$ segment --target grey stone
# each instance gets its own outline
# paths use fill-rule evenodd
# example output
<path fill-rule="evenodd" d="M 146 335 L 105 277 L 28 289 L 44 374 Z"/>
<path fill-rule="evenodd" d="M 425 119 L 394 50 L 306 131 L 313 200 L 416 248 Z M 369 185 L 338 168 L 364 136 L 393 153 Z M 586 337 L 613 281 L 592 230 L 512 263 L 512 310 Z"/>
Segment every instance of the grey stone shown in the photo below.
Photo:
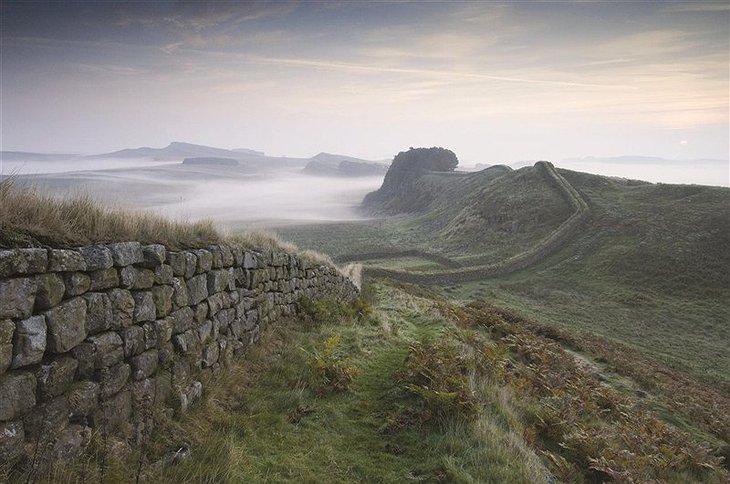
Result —
<path fill-rule="evenodd" d="M 199 339 L 203 344 L 207 344 L 210 340 L 212 328 L 212 321 L 208 320 L 197 328 Z"/>
<path fill-rule="evenodd" d="M 179 277 L 175 277 L 172 281 L 173 293 L 172 301 L 174 309 L 189 305 L 189 296 L 188 292 L 187 285 L 184 279 Z"/>
<path fill-rule="evenodd" d="M 0 376 L 0 404 L 0 421 L 6 421 L 13 420 L 22 416 L 33 408 L 36 403 L 35 395 L 36 381 L 35 377 L 31 373 L 18 371 L 16 372 L 10 372 Z"/>
<path fill-rule="evenodd" d="M 209 294 L 215 294 L 226 290 L 229 284 L 229 274 L 227 270 L 219 269 L 208 272 L 207 277 L 207 285 Z"/>
<path fill-rule="evenodd" d="M 148 349 L 156 347 L 158 342 L 157 337 L 157 331 L 154 322 L 146 322 L 142 327 L 144 331 L 145 335 L 145 349 Z"/>
<path fill-rule="evenodd" d="M 13 358 L 11 368 L 17 368 L 37 363 L 42 360 L 46 347 L 46 334 L 47 336 L 45 317 L 40 315 L 17 322 L 15 330 Z"/>
<path fill-rule="evenodd" d="M 131 366 L 125 363 L 119 363 L 119 364 L 101 369 L 97 371 L 96 378 L 99 383 L 99 394 L 102 399 L 105 399 L 119 392 L 124 386 L 128 380 L 131 374 Z"/>
<path fill-rule="evenodd" d="M 155 280 L 155 274 L 152 270 L 148 269 L 138 269 L 137 273 L 137 277 L 134 286 L 135 289 L 148 289 L 154 286 Z"/>
<path fill-rule="evenodd" d="M 222 254 L 220 246 L 210 246 L 206 248 L 212 254 L 212 269 L 220 269 L 223 267 Z"/>
<path fill-rule="evenodd" d="M 93 344 L 87 341 L 84 341 L 74 347 L 71 351 L 72 356 L 77 360 L 78 364 L 77 373 L 77 377 L 81 379 L 89 378 L 93 375 L 95 368 L 95 349 Z"/>
<path fill-rule="evenodd" d="M 221 293 L 217 293 L 210 296 L 207 301 L 209 308 L 209 314 L 214 315 L 224 307 L 223 296 Z"/>
<path fill-rule="evenodd" d="M 108 246 L 111 252 L 114 265 L 120 267 L 141 263 L 144 261 L 144 257 L 141 244 L 138 242 L 118 242 L 120 243 L 115 243 Z"/>
<path fill-rule="evenodd" d="M 25 441 L 25 435 L 22 421 L 14 421 L 12 422 L 0 422 L 0 462 L 9 463 L 19 458 L 23 453 Z"/>
<path fill-rule="evenodd" d="M 110 329 L 112 325 L 112 305 L 109 296 L 105 293 L 100 293 L 95 292 L 83 294 L 83 297 L 87 305 L 86 328 L 87 334 L 92 335 Z"/>
<path fill-rule="evenodd" d="M 172 367 L 174 363 L 175 355 L 174 346 L 171 341 L 161 346 L 161 348 L 158 351 L 158 363 L 160 368 L 168 369 Z"/>
<path fill-rule="evenodd" d="M 166 249 L 164 245 L 158 244 L 150 244 L 142 247 L 143 256 L 144 260 L 143 262 L 143 266 L 149 268 L 154 268 L 164 263 L 166 259 Z"/>
<path fill-rule="evenodd" d="M 136 285 L 138 276 L 138 269 L 133 266 L 127 266 L 119 269 L 119 275 L 120 285 L 122 288 L 131 289 Z"/>
<path fill-rule="evenodd" d="M 174 276 L 180 277 L 185 276 L 186 270 L 186 254 L 183 252 L 169 252 L 167 255 L 167 262 L 172 268 Z"/>
<path fill-rule="evenodd" d="M 151 292 L 156 309 L 156 314 L 157 318 L 161 318 L 167 316 L 172 309 L 172 299 L 174 290 L 173 290 L 172 286 L 162 285 L 153 287 Z"/>
<path fill-rule="evenodd" d="M 154 324 L 156 335 L 157 346 L 159 347 L 170 341 L 173 333 L 174 319 L 170 318 L 167 318 L 155 321 Z"/>
<path fill-rule="evenodd" d="M 172 267 L 166 264 L 158 265 L 154 270 L 154 280 L 155 284 L 161 284 L 168 285 L 172 284 L 174 275 L 173 272 Z"/>
<path fill-rule="evenodd" d="M 124 358 L 123 342 L 121 337 L 115 331 L 109 331 L 88 338 L 88 342 L 92 344 L 94 348 L 94 367 L 97 369 L 114 365 L 121 362 Z"/>
<path fill-rule="evenodd" d="M 34 274 L 46 271 L 48 264 L 48 254 L 46 249 L 34 248 L 20 248 L 22 249 L 0 250 L 0 279 L 19 274 Z"/>
<path fill-rule="evenodd" d="M 86 264 L 86 270 L 93 271 L 107 269 L 111 268 L 113 265 L 113 260 L 111 251 L 107 247 L 99 245 L 91 246 L 81 247 L 77 249 L 84 259 Z"/>
<path fill-rule="evenodd" d="M 190 299 L 190 303 L 194 305 L 199 303 L 208 297 L 207 282 L 207 274 L 200 274 L 192 278 L 187 281 L 188 291 Z"/>
<path fill-rule="evenodd" d="M 205 301 L 204 301 L 194 307 L 194 322 L 198 324 L 202 323 L 203 321 L 207 319 L 209 314 L 212 314 L 209 309 L 209 304 Z"/>
<path fill-rule="evenodd" d="M 148 321 L 153 321 L 156 317 L 156 310 L 152 294 L 150 291 L 140 291 L 133 294 L 135 303 L 134 316 L 133 321 L 137 323 Z"/>
<path fill-rule="evenodd" d="M 170 315 L 169 319 L 172 320 L 173 326 L 173 334 L 177 334 L 182 333 L 192 328 L 194 319 L 194 314 L 193 310 L 189 307 L 184 307 L 175 311 Z"/>
<path fill-rule="evenodd" d="M 121 334 L 123 341 L 124 354 L 127 358 L 138 354 L 145 350 L 145 333 L 143 328 L 139 326 L 131 326 L 122 330 Z"/>
<path fill-rule="evenodd" d="M 118 330 L 132 325 L 134 321 L 135 305 L 135 300 L 131 292 L 125 289 L 111 289 L 107 294 L 111 303 L 112 311 L 111 329 Z"/>
<path fill-rule="evenodd" d="M 154 374 L 157 369 L 158 361 L 158 351 L 155 349 L 151 349 L 129 359 L 133 371 L 132 373 L 134 380 L 138 381 L 146 378 Z"/>
<path fill-rule="evenodd" d="M 186 264 L 185 274 L 185 278 L 188 279 L 192 277 L 196 273 L 197 263 L 197 259 L 196 255 L 192 252 L 187 251 L 189 252 L 185 252 Z"/>
<path fill-rule="evenodd" d="M 76 417 L 87 416 L 96 408 L 99 396 L 99 384 L 91 381 L 80 381 L 72 383 L 67 395 L 70 407 L 70 412 L 72 417 Z"/>
<path fill-rule="evenodd" d="M 51 272 L 60 272 L 83 271 L 87 270 L 85 259 L 80 253 L 74 250 L 62 249 L 52 249 L 49 251 L 48 270 Z"/>
<path fill-rule="evenodd" d="M 12 361 L 13 353 L 13 339 L 16 324 L 11 320 L 0 320 L 0 375 L 2 375 L 9 367 Z"/>
<path fill-rule="evenodd" d="M 76 424 L 71 424 L 60 432 L 53 447 L 52 455 L 54 460 L 74 460 L 82 456 L 85 450 L 91 441 L 92 433 L 92 428 Z"/>
<path fill-rule="evenodd" d="M 218 361 L 220 348 L 217 342 L 213 341 L 204 347 L 203 350 L 202 360 L 204 367 L 210 367 Z"/>
<path fill-rule="evenodd" d="M 47 400 L 65 393 L 73 381 L 78 367 L 78 361 L 73 358 L 66 356 L 60 356 L 46 363 L 41 364 L 36 371 L 36 377 L 38 386 L 38 390 L 42 400 Z"/>
<path fill-rule="evenodd" d="M 63 274 L 63 278 L 65 287 L 65 296 L 69 297 L 81 295 L 89 290 L 91 286 L 91 280 L 90 276 L 81 272 L 73 272 L 69 273 Z"/>
<path fill-rule="evenodd" d="M 24 428 L 27 440 L 42 438 L 56 435 L 68 424 L 70 412 L 70 406 L 68 400 L 65 396 L 59 396 L 46 403 L 40 404 L 30 413 L 24 419 Z"/>
<path fill-rule="evenodd" d="M 89 290 L 96 291 L 119 287 L 119 275 L 117 269 L 111 268 L 96 270 L 90 273 L 90 285 Z"/>
<path fill-rule="evenodd" d="M 230 248 L 234 259 L 233 264 L 237 267 L 238 267 L 242 266 L 244 257 L 242 248 L 234 246 Z"/>
<path fill-rule="evenodd" d="M 200 341 L 197 334 L 193 330 L 189 330 L 185 332 L 177 335 L 172 338 L 173 343 L 178 352 L 186 354 L 196 352 L 200 347 Z"/>
<path fill-rule="evenodd" d="M 26 318 L 31 316 L 35 302 L 37 287 L 37 283 L 35 278 L 15 278 L 0 280 L 0 319 L 7 318 Z"/>
<path fill-rule="evenodd" d="M 48 348 L 51 352 L 58 353 L 63 353 L 68 351 L 85 339 L 86 335 L 86 303 L 81 297 L 77 297 L 64 302 L 45 313 L 48 332 Z"/>
<path fill-rule="evenodd" d="M 95 426 L 100 426 L 112 430 L 121 425 L 129 421 L 132 413 L 131 391 L 123 391 L 111 398 L 102 402 L 94 413 L 92 418 Z"/>
<path fill-rule="evenodd" d="M 244 269 L 256 269 L 260 267 L 259 258 L 258 254 L 254 253 L 255 252 L 245 251 L 243 257 L 243 265 L 242 265 Z"/>
<path fill-rule="evenodd" d="M 197 260 L 196 273 L 199 274 L 205 273 L 211 270 L 213 261 L 213 257 L 209 250 L 201 249 L 197 249 L 193 251 L 195 253 Z"/>
<path fill-rule="evenodd" d="M 221 255 L 222 261 L 222 267 L 232 267 L 235 263 L 235 257 L 230 247 L 224 246 L 220 246 Z"/>

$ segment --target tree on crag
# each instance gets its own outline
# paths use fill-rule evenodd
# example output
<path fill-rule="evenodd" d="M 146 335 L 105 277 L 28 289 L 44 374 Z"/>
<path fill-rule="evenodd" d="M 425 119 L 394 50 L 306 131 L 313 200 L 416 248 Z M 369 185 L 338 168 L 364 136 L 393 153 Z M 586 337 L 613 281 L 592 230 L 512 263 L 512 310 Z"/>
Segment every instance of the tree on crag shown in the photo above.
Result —
<path fill-rule="evenodd" d="M 452 151 L 441 147 L 423 148 L 411 148 L 407 151 L 399 153 L 394 159 L 386 175 L 382 185 L 377 191 L 369 193 L 363 201 L 363 205 L 368 208 L 388 213 L 406 212 L 418 210 L 423 207 L 423 195 L 416 188 L 416 181 L 426 172 L 451 172 L 458 166 L 458 159 Z"/>

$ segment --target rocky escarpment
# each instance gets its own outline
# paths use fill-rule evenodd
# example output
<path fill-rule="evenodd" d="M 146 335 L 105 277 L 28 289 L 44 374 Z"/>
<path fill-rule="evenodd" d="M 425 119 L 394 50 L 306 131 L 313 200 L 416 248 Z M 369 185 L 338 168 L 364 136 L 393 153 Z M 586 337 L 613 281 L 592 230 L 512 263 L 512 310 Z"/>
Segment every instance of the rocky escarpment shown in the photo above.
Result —
<path fill-rule="evenodd" d="M 205 375 L 217 371 L 257 341 L 262 328 L 281 317 L 296 314 L 300 297 L 336 297 L 347 301 L 357 296 L 358 290 L 352 282 L 331 266 L 313 263 L 292 254 L 218 246 L 194 250 L 170 252 L 163 246 L 125 242 L 68 249 L 29 248 L 0 251 L 0 465 L 33 456 L 35 461 L 72 457 L 82 451 L 93 433 L 123 434 L 132 445 L 149 426 L 151 410 L 173 413 L 184 411 L 204 390 Z"/>

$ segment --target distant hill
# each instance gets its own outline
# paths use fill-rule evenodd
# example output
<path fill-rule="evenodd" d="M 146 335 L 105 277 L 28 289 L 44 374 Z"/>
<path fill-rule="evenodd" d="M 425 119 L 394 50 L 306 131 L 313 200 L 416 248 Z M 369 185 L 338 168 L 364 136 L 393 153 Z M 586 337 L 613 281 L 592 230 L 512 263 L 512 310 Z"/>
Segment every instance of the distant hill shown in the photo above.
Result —
<path fill-rule="evenodd" d="M 384 175 L 388 169 L 388 164 L 360 159 L 343 155 L 331 154 L 322 152 L 312 157 L 302 171 L 305 174 L 321 176 L 349 177 L 370 176 Z"/>
<path fill-rule="evenodd" d="M 181 142 L 171 142 L 167 147 L 161 148 L 154 148 L 144 147 L 132 149 L 124 149 L 116 152 L 94 155 L 91 157 L 98 158 L 153 158 L 157 160 L 171 160 L 200 157 L 217 157 L 237 159 L 245 159 L 253 157 L 258 158 L 262 158 L 264 154 L 250 150 L 246 152 L 218 148 Z"/>
<path fill-rule="evenodd" d="M 13 151 L 0 151 L 0 158 L 7 161 L 46 161 L 65 160 L 80 157 L 76 154 L 56 154 Z"/>
<path fill-rule="evenodd" d="M 208 165 L 231 166 L 239 166 L 239 161 L 235 159 L 230 158 L 208 157 L 196 157 L 192 158 L 185 158 L 182 162 L 182 164 L 193 165 Z"/>

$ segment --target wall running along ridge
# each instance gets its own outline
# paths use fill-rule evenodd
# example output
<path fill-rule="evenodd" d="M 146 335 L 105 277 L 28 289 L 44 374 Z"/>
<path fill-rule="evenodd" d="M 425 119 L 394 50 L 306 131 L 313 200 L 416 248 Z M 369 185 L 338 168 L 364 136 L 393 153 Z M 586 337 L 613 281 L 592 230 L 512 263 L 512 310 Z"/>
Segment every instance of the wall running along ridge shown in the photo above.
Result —
<path fill-rule="evenodd" d="M 258 340 L 261 329 L 278 318 L 297 314 L 300 296 L 313 298 L 334 297 L 347 302 L 360 293 L 353 283 L 333 267 L 309 262 L 295 255 L 269 251 L 253 251 L 227 246 L 213 246 L 206 249 L 170 252 L 162 245 L 142 245 L 136 241 L 68 249 L 26 248 L 0 251 L 0 466 L 31 456 L 39 462 L 77 456 L 89 441 L 93 430 L 114 434 L 123 430 L 139 443 L 145 426 L 149 426 L 152 408 L 171 414 L 182 412 L 202 394 L 205 374 L 215 372 Z"/>

